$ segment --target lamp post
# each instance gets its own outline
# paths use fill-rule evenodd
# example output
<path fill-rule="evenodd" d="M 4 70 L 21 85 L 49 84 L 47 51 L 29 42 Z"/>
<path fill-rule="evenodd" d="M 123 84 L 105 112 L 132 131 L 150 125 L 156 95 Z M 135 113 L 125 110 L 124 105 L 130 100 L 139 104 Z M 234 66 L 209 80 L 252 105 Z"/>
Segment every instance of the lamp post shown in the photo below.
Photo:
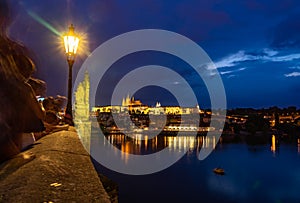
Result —
<path fill-rule="evenodd" d="M 70 119 L 70 124 L 74 125 L 73 124 L 72 105 L 72 69 L 75 59 L 78 46 L 79 42 L 79 39 L 75 33 L 73 24 L 71 24 L 69 28 L 69 32 L 67 34 L 63 36 L 68 65 L 69 67 L 68 86 L 68 97 L 67 106 L 65 112 L 65 116 Z"/>

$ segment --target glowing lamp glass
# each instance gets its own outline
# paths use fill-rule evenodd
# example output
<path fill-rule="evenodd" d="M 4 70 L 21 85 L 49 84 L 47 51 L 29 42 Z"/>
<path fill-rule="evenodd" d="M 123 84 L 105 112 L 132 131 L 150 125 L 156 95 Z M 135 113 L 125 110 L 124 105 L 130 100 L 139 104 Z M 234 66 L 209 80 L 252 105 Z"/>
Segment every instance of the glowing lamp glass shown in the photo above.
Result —
<path fill-rule="evenodd" d="M 75 35 L 74 30 L 74 28 L 72 24 L 69 28 L 69 30 L 68 34 L 64 36 L 64 42 L 66 54 L 71 55 L 75 55 L 77 51 L 79 42 L 79 38 Z"/>

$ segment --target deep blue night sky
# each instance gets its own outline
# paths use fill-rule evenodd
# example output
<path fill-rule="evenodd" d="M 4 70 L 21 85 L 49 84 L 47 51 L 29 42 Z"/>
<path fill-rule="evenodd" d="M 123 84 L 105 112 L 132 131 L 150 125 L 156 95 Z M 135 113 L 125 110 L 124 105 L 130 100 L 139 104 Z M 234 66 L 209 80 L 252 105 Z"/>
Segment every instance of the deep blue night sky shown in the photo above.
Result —
<path fill-rule="evenodd" d="M 207 53 L 214 62 L 223 80 L 227 96 L 228 107 L 253 107 L 257 108 L 273 106 L 286 107 L 291 105 L 300 107 L 300 2 L 296 0 L 263 0 L 259 1 L 253 0 L 240 1 L 236 0 L 193 0 L 176 1 L 172 0 L 159 1 L 145 0 L 122 1 L 98 0 L 54 0 L 44 1 L 28 0 L 24 1 L 12 0 L 12 4 L 15 17 L 9 33 L 15 38 L 21 41 L 32 50 L 35 55 L 38 70 L 35 76 L 46 81 L 48 85 L 47 95 L 66 95 L 67 75 L 67 64 L 62 47 L 60 47 L 58 36 L 41 24 L 29 14 L 33 13 L 43 19 L 60 32 L 66 31 L 71 22 L 75 25 L 75 29 L 81 33 L 86 33 L 86 38 L 88 42 L 88 49 L 90 53 L 102 43 L 109 39 L 122 33 L 139 29 L 164 29 L 179 33 L 198 43 Z M 74 79 L 88 53 L 79 53 L 74 66 Z M 153 105 L 154 99 L 143 97 L 141 92 L 140 96 L 143 102 Z M 164 97 L 157 95 L 162 104 L 168 105 L 168 99 L 161 101 Z M 105 96 L 100 99 L 102 104 L 106 103 Z M 207 101 L 203 102 L 200 106 L 208 106 Z M 109 82 L 115 79 L 111 78 L 106 85 L 110 87 Z M 126 67 L 123 62 L 123 72 Z"/>

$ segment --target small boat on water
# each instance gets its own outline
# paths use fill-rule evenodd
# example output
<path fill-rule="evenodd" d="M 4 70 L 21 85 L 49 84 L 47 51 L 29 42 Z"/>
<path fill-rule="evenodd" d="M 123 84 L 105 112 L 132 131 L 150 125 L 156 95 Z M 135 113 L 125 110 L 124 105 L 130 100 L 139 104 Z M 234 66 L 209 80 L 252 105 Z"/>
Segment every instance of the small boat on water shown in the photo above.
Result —
<path fill-rule="evenodd" d="M 220 175 L 224 175 L 225 173 L 224 169 L 217 167 L 219 168 L 214 168 L 213 171 L 214 173 Z"/>

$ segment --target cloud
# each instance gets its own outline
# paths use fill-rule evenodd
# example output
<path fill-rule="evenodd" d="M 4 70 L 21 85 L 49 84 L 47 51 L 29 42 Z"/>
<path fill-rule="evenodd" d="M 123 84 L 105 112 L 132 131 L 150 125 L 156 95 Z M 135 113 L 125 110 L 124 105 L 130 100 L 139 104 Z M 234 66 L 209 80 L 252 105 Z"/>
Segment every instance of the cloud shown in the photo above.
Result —
<path fill-rule="evenodd" d="M 227 78 L 238 76 L 238 72 L 245 70 L 247 68 L 243 67 L 239 68 L 239 66 L 245 65 L 249 66 L 249 63 L 254 62 L 256 67 L 259 64 L 268 63 L 272 62 L 273 63 L 277 63 L 298 62 L 295 60 L 300 60 L 300 53 L 290 53 L 282 52 L 268 48 L 262 48 L 264 49 L 259 49 L 255 51 L 251 51 L 241 50 L 237 51 L 236 53 L 230 54 L 220 59 L 215 61 L 213 64 L 211 63 L 203 65 L 199 68 L 205 71 L 205 74 L 210 77 L 214 77 L 219 70 L 219 75 L 227 75 Z M 299 76 L 300 72 L 295 72 L 291 73 L 285 74 L 285 77 L 294 77 Z M 289 67 L 289 69 L 300 70 L 300 66 L 292 66 L 294 67 Z M 243 63 L 248 62 L 247 65 Z M 287 64 L 282 64 L 285 65 Z"/>
<path fill-rule="evenodd" d="M 291 54 L 287 55 L 279 56 L 274 57 L 276 56 L 272 57 L 264 57 L 263 59 L 267 60 L 268 62 L 268 60 L 274 62 L 286 62 L 291 61 L 296 59 L 300 59 L 300 54 Z"/>
<path fill-rule="evenodd" d="M 225 71 L 220 71 L 220 74 L 223 75 L 232 73 L 242 71 L 246 69 L 245 67 L 237 69 L 233 70 Z"/>
<path fill-rule="evenodd" d="M 298 53 L 286 54 L 280 54 L 278 51 L 266 48 L 263 49 L 253 53 L 248 53 L 244 50 L 240 50 L 236 53 L 226 56 L 219 60 L 214 63 L 217 69 L 222 68 L 234 67 L 244 62 L 249 61 L 273 62 L 287 62 L 295 60 L 300 59 L 300 54 Z M 227 71 L 224 71 L 223 74 L 227 74 L 232 72 Z M 208 69 L 214 69 L 214 67 L 209 65 Z"/>
<path fill-rule="evenodd" d="M 231 78 L 235 77 L 237 76 L 232 74 L 227 77 L 228 79 Z"/>
<path fill-rule="evenodd" d="M 237 52 L 237 53 L 229 55 L 216 62 L 215 63 L 216 68 L 220 68 L 231 67 L 238 65 L 241 62 L 249 61 L 258 59 L 258 57 L 253 55 L 247 54 L 246 54 L 244 50 L 241 50 Z"/>
<path fill-rule="evenodd" d="M 229 74 L 235 71 L 220 71 L 221 76 L 222 75 Z"/>
<path fill-rule="evenodd" d="M 300 72 L 291 72 L 293 73 L 284 74 L 285 77 L 296 77 L 300 76 Z"/>
<path fill-rule="evenodd" d="M 270 56 L 274 56 L 278 54 L 278 51 L 272 49 L 266 48 L 264 48 L 263 51 L 266 55 Z"/>

